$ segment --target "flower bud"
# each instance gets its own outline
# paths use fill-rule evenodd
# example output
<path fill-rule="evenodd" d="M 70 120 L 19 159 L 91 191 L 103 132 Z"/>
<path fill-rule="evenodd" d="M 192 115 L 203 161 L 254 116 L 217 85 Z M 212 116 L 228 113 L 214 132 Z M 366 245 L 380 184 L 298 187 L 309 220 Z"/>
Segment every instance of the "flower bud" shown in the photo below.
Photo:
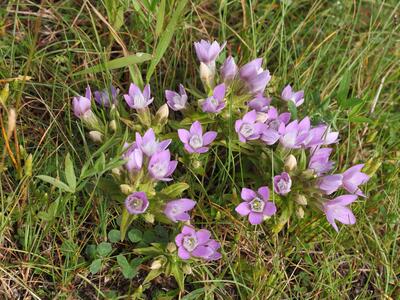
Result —
<path fill-rule="evenodd" d="M 156 113 L 156 117 L 158 121 L 159 122 L 163 123 L 164 122 L 168 119 L 169 113 L 169 109 L 167 104 L 166 103 L 160 107 Z"/>
<path fill-rule="evenodd" d="M 103 140 L 103 134 L 98 131 L 90 131 L 89 134 L 90 139 L 95 142 L 97 143 L 101 143 Z"/>
<path fill-rule="evenodd" d="M 121 184 L 120 187 L 120 189 L 123 194 L 130 195 L 132 192 L 133 194 L 133 189 L 130 185 L 126 184 Z"/>
<path fill-rule="evenodd" d="M 193 273 L 192 270 L 191 266 L 188 264 L 184 264 L 182 267 L 183 272 L 188 275 L 192 274 Z"/>
<path fill-rule="evenodd" d="M 120 176 L 121 174 L 121 168 L 113 168 L 112 170 L 112 174 L 117 175 L 115 176 Z"/>
<path fill-rule="evenodd" d="M 32 175 L 32 163 L 33 159 L 32 154 L 29 154 L 29 155 L 25 161 L 24 169 L 25 173 L 25 174 L 27 177 L 31 177 Z"/>
<path fill-rule="evenodd" d="M 296 203 L 300 205 L 306 206 L 307 204 L 307 200 L 305 196 L 300 194 L 296 196 L 295 199 Z"/>
<path fill-rule="evenodd" d="M 155 216 L 154 215 L 150 213 L 147 213 L 142 216 L 144 216 L 144 220 L 149 223 L 154 224 L 155 218 Z"/>
<path fill-rule="evenodd" d="M 162 266 L 162 260 L 160 259 L 156 259 L 158 260 L 153 261 L 150 267 L 151 270 L 156 270 L 161 268 Z"/>
<path fill-rule="evenodd" d="M 210 88 L 214 85 L 213 84 L 215 73 L 215 64 L 214 67 L 201 62 L 200 65 L 200 76 L 201 80 L 205 86 Z"/>
<path fill-rule="evenodd" d="M 175 243 L 170 242 L 166 245 L 168 246 L 166 247 L 169 252 L 171 253 L 175 252 L 177 248 L 175 244 Z"/>
<path fill-rule="evenodd" d="M 113 120 L 109 123 L 109 127 L 114 133 L 117 129 L 117 124 L 115 120 Z"/>
<path fill-rule="evenodd" d="M 9 83 L 6 83 L 3 89 L 1 90 L 0 95 L 0 105 L 1 105 L 5 106 L 9 95 Z"/>
<path fill-rule="evenodd" d="M 297 166 L 297 161 L 294 155 L 290 154 L 286 159 L 284 164 L 285 170 L 289 172 L 295 170 Z"/>
<path fill-rule="evenodd" d="M 296 211 L 296 216 L 301 219 L 304 218 L 304 211 L 302 207 L 301 206 L 297 208 Z"/>
<path fill-rule="evenodd" d="M 8 117 L 7 135 L 8 140 L 11 136 L 15 128 L 16 124 L 16 112 L 14 108 L 12 108 L 9 110 Z"/>

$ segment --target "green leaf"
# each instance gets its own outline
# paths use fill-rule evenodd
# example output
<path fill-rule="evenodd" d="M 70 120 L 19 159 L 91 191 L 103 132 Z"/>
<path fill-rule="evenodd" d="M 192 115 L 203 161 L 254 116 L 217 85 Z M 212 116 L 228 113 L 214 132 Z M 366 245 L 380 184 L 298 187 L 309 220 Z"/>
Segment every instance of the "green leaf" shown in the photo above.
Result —
<path fill-rule="evenodd" d="M 184 275 L 183 270 L 181 267 L 180 268 L 176 262 L 171 264 L 171 272 L 177 282 L 179 287 L 181 291 L 184 291 Z"/>
<path fill-rule="evenodd" d="M 94 66 L 75 73 L 74 72 L 74 76 L 87 74 L 90 73 L 95 73 L 104 71 L 104 69 L 108 69 L 109 70 L 121 68 L 137 64 L 142 63 L 151 59 L 153 57 L 149 54 L 145 53 L 138 53 L 124 57 L 119 58 L 102 63 Z"/>
<path fill-rule="evenodd" d="M 108 237 L 109 241 L 113 243 L 118 243 L 116 242 L 120 241 L 120 237 L 121 235 L 119 230 L 114 229 L 110 231 L 109 230 Z"/>
<path fill-rule="evenodd" d="M 61 189 L 67 192 L 72 193 L 74 192 L 68 185 L 61 181 L 55 178 L 45 175 L 38 175 L 37 178 L 41 179 L 41 180 L 51 184 L 52 185 Z"/>
<path fill-rule="evenodd" d="M 160 193 L 172 198 L 175 198 L 179 196 L 186 190 L 190 187 L 189 186 L 187 183 L 183 182 L 179 182 L 168 186 L 166 188 L 162 189 Z"/>
<path fill-rule="evenodd" d="M 97 252 L 100 256 L 105 257 L 111 253 L 112 249 L 111 243 L 105 242 L 101 242 L 97 247 Z"/>
<path fill-rule="evenodd" d="M 362 104 L 363 102 L 361 99 L 357 98 L 350 98 L 348 99 L 344 99 L 344 100 L 339 102 L 340 107 L 344 109 L 347 109 L 352 108 L 359 104 Z"/>
<path fill-rule="evenodd" d="M 127 279 L 132 279 L 137 273 L 135 269 L 131 266 L 126 258 L 126 257 L 121 254 L 117 256 L 117 262 L 121 269 L 123 276 Z"/>
<path fill-rule="evenodd" d="M 143 283 L 143 285 L 151 281 L 157 277 L 162 274 L 162 269 L 154 269 L 156 270 L 151 270 L 147 275 Z"/>
<path fill-rule="evenodd" d="M 294 102 L 290 101 L 286 102 L 288 103 L 288 109 L 291 114 L 291 119 L 297 119 L 297 108 Z"/>
<path fill-rule="evenodd" d="M 131 229 L 128 233 L 128 237 L 131 242 L 136 243 L 142 241 L 143 236 L 141 231 L 137 229 Z"/>
<path fill-rule="evenodd" d="M 339 88 L 338 86 L 337 97 L 339 106 L 343 106 L 342 105 L 346 100 L 347 99 L 350 87 L 351 79 L 351 73 L 349 69 L 343 76 L 340 83 Z"/>
<path fill-rule="evenodd" d="M 99 272 L 102 266 L 102 259 L 96 259 L 93 261 L 92 262 L 89 268 L 89 269 L 92 274 L 95 274 Z"/>
<path fill-rule="evenodd" d="M 121 241 L 123 241 L 124 240 L 128 229 L 130 225 L 135 218 L 137 218 L 137 215 L 133 215 L 129 214 L 129 213 L 125 207 L 123 209 L 121 222 L 120 227 L 121 237 Z"/>
<path fill-rule="evenodd" d="M 161 0 L 157 13 L 157 20 L 155 33 L 157 37 L 159 36 L 163 28 L 164 21 L 165 15 L 166 0 Z"/>
<path fill-rule="evenodd" d="M 163 32 L 155 50 L 154 58 L 152 60 L 148 70 L 147 71 L 146 79 L 148 83 L 151 77 L 154 72 L 156 67 L 160 61 L 168 47 L 171 41 L 179 20 L 184 9 L 188 1 L 189 0 L 182 0 L 178 2 L 178 6 L 174 11 L 172 16 L 164 32 Z"/>
<path fill-rule="evenodd" d="M 76 178 L 74 170 L 73 162 L 72 161 L 69 153 L 67 153 L 65 160 L 65 174 L 67 182 L 72 191 L 75 191 L 76 189 Z"/>
<path fill-rule="evenodd" d="M 372 123 L 373 121 L 369 118 L 361 116 L 356 116 L 354 117 L 350 117 L 349 120 L 350 122 L 359 123 Z"/>

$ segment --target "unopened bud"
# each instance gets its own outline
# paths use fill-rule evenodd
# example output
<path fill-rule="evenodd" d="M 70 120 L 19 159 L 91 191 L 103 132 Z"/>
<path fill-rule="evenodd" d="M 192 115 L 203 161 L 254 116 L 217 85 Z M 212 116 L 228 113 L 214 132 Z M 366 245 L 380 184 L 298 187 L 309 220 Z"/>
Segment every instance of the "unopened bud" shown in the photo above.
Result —
<path fill-rule="evenodd" d="M 117 128 L 117 124 L 115 120 L 112 120 L 109 124 L 109 128 L 114 132 L 115 132 Z"/>
<path fill-rule="evenodd" d="M 297 161 L 294 155 L 291 154 L 286 158 L 284 166 L 286 171 L 293 171 L 297 166 Z"/>
<path fill-rule="evenodd" d="M 32 163 L 33 159 L 32 154 L 29 154 L 29 155 L 25 161 L 24 169 L 25 173 L 26 176 L 31 177 L 32 175 Z"/>
<path fill-rule="evenodd" d="M 5 106 L 9 95 L 9 83 L 6 83 L 3 89 L 1 90 L 0 95 L 0 105 L 1 105 Z"/>
<path fill-rule="evenodd" d="M 13 131 L 14 131 L 16 124 L 16 112 L 14 108 L 12 108 L 9 110 L 8 117 L 7 135 L 7 137 L 9 140 L 11 136 Z"/>
<path fill-rule="evenodd" d="M 113 168 L 112 171 L 113 174 L 117 176 L 120 176 L 121 174 L 121 169 L 119 168 Z"/>
<path fill-rule="evenodd" d="M 166 245 L 168 246 L 166 247 L 169 252 L 171 253 L 175 252 L 177 248 L 175 244 L 175 243 L 170 242 Z"/>
<path fill-rule="evenodd" d="M 296 209 L 296 213 L 297 217 L 301 219 L 304 218 L 304 211 L 302 207 L 301 206 Z"/>
<path fill-rule="evenodd" d="M 296 196 L 295 200 L 297 204 L 305 206 L 307 205 L 307 200 L 305 196 L 300 194 Z"/>
<path fill-rule="evenodd" d="M 156 217 L 152 214 L 150 213 L 146 213 L 142 216 L 144 216 L 144 220 L 149 223 L 154 224 L 155 218 Z"/>
<path fill-rule="evenodd" d="M 127 184 L 121 184 L 120 187 L 121 192 L 126 195 L 129 195 L 134 192 L 133 188 L 129 185 Z"/>
<path fill-rule="evenodd" d="M 162 267 L 162 263 L 161 259 L 156 259 L 158 260 L 153 261 L 151 265 L 150 269 L 155 270 L 160 269 Z"/>
<path fill-rule="evenodd" d="M 215 64 L 214 66 L 205 64 L 206 63 L 201 62 L 200 65 L 200 78 L 204 85 L 211 88 L 213 85 L 214 78 L 215 74 Z"/>
<path fill-rule="evenodd" d="M 169 114 L 169 109 L 167 104 L 165 104 L 161 106 L 156 113 L 155 117 L 158 124 L 164 125 L 167 122 Z"/>
<path fill-rule="evenodd" d="M 188 275 L 192 274 L 193 273 L 192 270 L 191 266 L 188 264 L 184 264 L 182 267 L 183 272 Z"/>
<path fill-rule="evenodd" d="M 103 134 L 98 131 L 90 131 L 89 134 L 90 139 L 95 142 L 97 143 L 101 143 L 103 140 Z"/>

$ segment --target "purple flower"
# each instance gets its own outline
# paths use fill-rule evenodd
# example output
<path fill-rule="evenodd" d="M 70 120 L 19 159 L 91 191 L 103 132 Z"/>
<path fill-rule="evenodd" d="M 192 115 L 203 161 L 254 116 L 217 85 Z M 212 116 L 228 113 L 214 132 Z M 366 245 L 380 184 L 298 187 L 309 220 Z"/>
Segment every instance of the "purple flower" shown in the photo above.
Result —
<path fill-rule="evenodd" d="M 178 134 L 179 138 L 184 144 L 185 149 L 190 153 L 203 153 L 207 152 L 209 148 L 206 146 L 213 142 L 217 136 L 217 132 L 213 131 L 206 132 L 203 136 L 203 132 L 201 124 L 199 121 L 195 121 L 191 126 L 189 131 L 185 129 L 178 129 Z"/>
<path fill-rule="evenodd" d="M 318 184 L 320 189 L 329 195 L 336 191 L 341 187 L 342 187 L 351 193 L 359 196 L 366 197 L 360 189 L 359 185 L 366 183 L 369 179 L 368 175 L 362 172 L 360 172 L 364 165 L 365 164 L 360 164 L 350 168 L 342 174 L 327 175 L 319 179 Z"/>
<path fill-rule="evenodd" d="M 257 111 L 253 110 L 244 115 L 242 119 L 238 120 L 236 120 L 235 125 L 235 130 L 238 134 L 240 142 L 245 142 L 248 140 L 254 140 L 259 138 L 262 131 L 265 129 L 266 125 L 262 123 L 256 123 L 257 115 Z"/>
<path fill-rule="evenodd" d="M 304 91 L 302 90 L 295 92 L 293 90 L 289 83 L 283 90 L 281 96 L 282 99 L 286 101 L 292 101 L 295 105 L 297 107 L 301 105 L 304 101 Z"/>
<path fill-rule="evenodd" d="M 188 211 L 192 210 L 196 204 L 196 202 L 190 199 L 183 198 L 183 199 L 174 200 L 167 203 L 164 210 L 164 214 L 172 221 L 175 222 L 182 221 L 186 221 L 190 220 L 190 215 L 189 217 Z"/>
<path fill-rule="evenodd" d="M 222 44 L 222 46 L 221 47 L 217 41 L 215 41 L 212 43 L 208 42 L 210 41 L 201 40 L 200 42 L 195 42 L 194 45 L 197 56 L 200 62 L 202 62 L 206 64 L 207 65 L 215 64 L 215 61 L 219 54 L 223 49 L 225 46 L 226 42 Z"/>
<path fill-rule="evenodd" d="M 239 71 L 239 75 L 242 80 L 244 80 L 247 85 L 249 91 L 254 94 L 262 93 L 265 89 L 267 85 L 271 78 L 269 71 L 262 68 L 262 62 L 263 62 L 262 58 L 258 58 L 243 66 Z"/>
<path fill-rule="evenodd" d="M 350 193 L 365 197 L 365 196 L 361 190 L 360 191 L 359 185 L 366 183 L 369 179 L 370 177 L 366 174 L 362 172 L 360 172 L 364 166 L 364 164 L 359 164 L 350 168 L 343 173 L 343 177 L 342 182 L 343 188 L 350 192 Z"/>
<path fill-rule="evenodd" d="M 286 112 L 287 113 L 278 114 L 278 113 L 277 109 L 271 106 L 270 106 L 265 116 L 264 121 L 267 126 L 267 129 L 263 130 L 261 137 L 261 140 L 265 142 L 268 145 L 272 145 L 276 143 L 279 139 L 281 135 L 278 130 L 279 130 L 280 124 L 286 125 L 289 121 L 290 119 L 290 113 Z"/>
<path fill-rule="evenodd" d="M 145 86 L 143 92 L 133 83 L 132 82 L 129 89 L 129 93 L 124 95 L 124 98 L 129 107 L 139 110 L 146 108 L 147 106 L 153 102 L 153 98 L 151 98 L 150 85 L 148 84 Z"/>
<path fill-rule="evenodd" d="M 284 195 L 288 194 L 291 190 L 292 181 L 288 173 L 284 172 L 279 175 L 274 176 L 274 190 L 277 194 Z"/>
<path fill-rule="evenodd" d="M 176 160 L 170 161 L 170 151 L 168 150 L 163 150 L 165 151 L 158 152 L 152 155 L 149 162 L 148 169 L 150 176 L 154 179 L 164 181 L 170 181 L 173 179 L 168 177 L 172 175 L 172 174 L 176 168 L 178 163 Z"/>
<path fill-rule="evenodd" d="M 216 260 L 221 258 L 221 254 L 216 251 L 220 248 L 220 244 L 214 240 L 210 238 L 211 234 L 208 230 L 202 229 L 197 231 L 189 226 L 183 226 L 181 233 L 176 236 L 175 241 L 178 248 L 178 255 L 181 259 L 186 260 L 193 257 L 201 258 L 207 260 Z"/>
<path fill-rule="evenodd" d="M 144 154 L 149 157 L 158 152 L 160 152 L 164 150 L 168 147 L 171 142 L 171 138 L 160 142 L 156 139 L 155 134 L 152 128 L 149 128 L 145 133 L 143 137 L 138 133 L 136 133 L 136 143 L 137 147 L 141 149 Z"/>
<path fill-rule="evenodd" d="M 241 192 L 241 197 L 244 201 L 235 208 L 236 212 L 243 216 L 248 216 L 249 222 L 253 225 L 260 224 L 264 219 L 267 215 L 269 217 L 275 214 L 277 209 L 274 203 L 269 201 L 269 191 L 268 187 L 264 186 L 259 188 L 257 192 L 247 188 L 243 188 Z"/>
<path fill-rule="evenodd" d="M 279 132 L 281 134 L 280 141 L 283 147 L 290 149 L 296 149 L 304 147 L 304 143 L 309 136 L 310 126 L 310 121 L 308 117 L 305 117 L 302 121 L 298 122 L 297 120 L 293 121 L 286 126 L 284 123 L 280 123 Z"/>
<path fill-rule="evenodd" d="M 342 185 L 343 175 L 341 174 L 336 174 L 332 175 L 329 175 L 321 177 L 318 181 L 318 185 L 321 190 L 326 194 L 328 195 L 333 193 L 338 190 L 341 185 Z"/>
<path fill-rule="evenodd" d="M 203 112 L 215 113 L 219 113 L 225 106 L 226 104 L 224 100 L 225 94 L 225 85 L 224 83 L 215 87 L 213 91 L 213 95 L 202 101 L 202 104 L 201 102 Z"/>
<path fill-rule="evenodd" d="M 333 226 L 334 229 L 338 232 L 339 230 L 335 222 L 336 219 L 343 224 L 350 225 L 355 224 L 356 220 L 354 215 L 351 210 L 346 206 L 353 202 L 357 199 L 357 195 L 342 195 L 331 200 L 323 204 L 323 210 L 329 223 Z"/>
<path fill-rule="evenodd" d="M 329 126 L 323 125 L 319 125 L 309 130 L 309 134 L 305 141 L 304 142 L 304 146 L 307 148 L 314 148 L 318 146 L 324 145 L 328 145 L 337 142 L 339 133 L 337 132 L 331 132 L 328 127 Z"/>
<path fill-rule="evenodd" d="M 166 96 L 168 106 L 173 110 L 176 111 L 182 110 L 186 108 L 187 100 L 188 98 L 184 87 L 181 83 L 179 86 L 179 94 L 174 91 L 166 90 L 165 93 L 165 98 Z"/>
<path fill-rule="evenodd" d="M 248 106 L 252 109 L 256 110 L 258 112 L 264 112 L 264 113 L 268 112 L 269 107 L 271 100 L 271 98 L 266 98 L 261 94 L 257 94 L 255 97 L 255 98 L 250 101 L 249 100 Z"/>
<path fill-rule="evenodd" d="M 235 77 L 238 71 L 238 68 L 232 56 L 229 56 L 225 61 L 222 66 L 220 70 L 221 70 L 221 76 L 224 82 L 227 83 L 231 82 Z"/>
<path fill-rule="evenodd" d="M 309 162 L 308 168 L 314 171 L 316 175 L 320 176 L 328 172 L 333 168 L 334 162 L 330 161 L 329 162 L 329 157 L 333 149 L 329 148 L 316 148 L 312 153 L 312 155 Z"/>
<path fill-rule="evenodd" d="M 142 168 L 143 160 L 143 152 L 138 148 L 136 143 L 133 143 L 123 155 L 123 158 L 127 161 L 125 165 L 125 168 L 129 171 L 127 172 L 133 173 L 138 171 Z"/>
<path fill-rule="evenodd" d="M 125 206 L 129 213 L 132 214 L 139 214 L 144 213 L 147 209 L 149 205 L 149 202 L 145 193 L 143 192 L 134 192 L 127 197 L 125 201 Z"/>
<path fill-rule="evenodd" d="M 104 106 L 105 107 L 110 107 L 112 103 L 113 104 L 116 105 L 117 103 L 117 98 L 119 91 L 119 89 L 117 89 L 113 86 L 111 84 L 110 91 L 108 90 L 106 89 L 102 91 L 95 91 L 94 94 L 95 101 L 100 105 Z M 111 102 L 110 99 L 110 93 L 111 91 Z"/>
<path fill-rule="evenodd" d="M 78 96 L 73 98 L 73 111 L 76 117 L 81 118 L 92 114 L 91 107 L 91 90 L 89 84 L 86 89 L 86 91 L 85 96 Z"/>

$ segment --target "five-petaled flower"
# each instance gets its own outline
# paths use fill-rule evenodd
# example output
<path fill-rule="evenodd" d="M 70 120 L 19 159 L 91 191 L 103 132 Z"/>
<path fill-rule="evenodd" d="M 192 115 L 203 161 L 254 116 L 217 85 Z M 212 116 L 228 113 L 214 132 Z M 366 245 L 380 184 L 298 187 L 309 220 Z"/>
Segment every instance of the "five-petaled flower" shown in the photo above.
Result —
<path fill-rule="evenodd" d="M 283 90 L 281 96 L 282 99 L 286 101 L 290 101 L 294 103 L 296 107 L 297 107 L 304 103 L 304 91 L 302 90 L 295 92 L 293 90 L 289 83 Z"/>
<path fill-rule="evenodd" d="M 142 110 L 146 108 L 147 106 L 153 102 L 153 98 L 151 98 L 151 96 L 150 85 L 148 84 L 144 87 L 143 92 L 133 83 L 131 83 L 128 94 L 124 94 L 124 98 L 129 107 L 133 108 L 137 110 Z"/>
<path fill-rule="evenodd" d="M 152 155 L 149 162 L 148 166 L 148 170 L 151 177 L 156 180 L 167 181 L 171 181 L 172 179 L 170 177 L 176 168 L 178 162 L 175 160 L 170 161 L 170 151 L 168 150 L 163 150 L 165 151 L 158 152 Z"/>
<path fill-rule="evenodd" d="M 185 225 L 182 229 L 181 233 L 176 236 L 175 241 L 178 248 L 178 255 L 181 259 L 186 260 L 192 257 L 201 258 L 208 261 L 212 260 L 216 260 L 221 258 L 221 254 L 217 251 L 220 247 L 219 243 L 213 239 L 211 239 L 211 232 L 205 229 L 201 229 L 197 231 L 191 227 Z"/>
<path fill-rule="evenodd" d="M 214 88 L 213 93 L 213 95 L 205 99 L 201 102 L 203 112 L 216 113 L 218 113 L 225 107 L 226 103 L 224 99 L 225 97 L 225 84 L 223 83 Z"/>
<path fill-rule="evenodd" d="M 171 138 L 160 142 L 156 139 L 154 131 L 152 128 L 149 128 L 142 137 L 139 133 L 136 133 L 136 143 L 137 147 L 141 149 L 144 154 L 149 157 L 158 152 L 160 152 L 167 149 L 167 148 L 171 142 Z"/>
<path fill-rule="evenodd" d="M 254 109 L 244 115 L 242 119 L 236 120 L 235 125 L 235 130 L 238 134 L 240 142 L 245 142 L 248 140 L 254 140 L 259 138 L 263 130 L 266 129 L 266 125 L 262 123 L 256 122 L 257 117 L 257 113 Z"/>
<path fill-rule="evenodd" d="M 256 192 L 252 190 L 247 188 L 243 188 L 241 192 L 241 197 L 244 201 L 235 208 L 236 212 L 243 216 L 248 216 L 250 224 L 254 225 L 262 223 L 265 217 L 269 217 L 275 214 L 277 209 L 274 203 L 269 200 L 269 191 L 268 187 L 264 186 L 259 188 Z"/>
<path fill-rule="evenodd" d="M 166 90 L 165 93 L 165 98 L 166 96 L 168 106 L 173 110 L 176 111 L 182 110 L 186 108 L 188 98 L 184 87 L 182 84 L 179 84 L 179 93 L 175 92 L 176 91 Z"/>
<path fill-rule="evenodd" d="M 203 130 L 200 121 L 195 121 L 191 126 L 189 131 L 185 129 L 178 129 L 178 134 L 179 138 L 184 144 L 185 149 L 190 153 L 203 153 L 207 152 L 209 148 L 207 146 L 213 142 L 217 136 L 217 132 L 213 131 L 209 131 L 203 134 Z"/>
<path fill-rule="evenodd" d="M 188 211 L 192 210 L 196 204 L 197 203 L 193 200 L 185 198 L 181 198 L 183 199 L 180 199 L 169 201 L 166 205 L 164 209 L 164 213 L 171 221 L 175 222 L 182 221 L 186 221 L 190 220 L 190 216 L 188 213 Z"/>
<path fill-rule="evenodd" d="M 274 182 L 274 190 L 277 194 L 284 195 L 288 194 L 291 190 L 292 182 L 290 175 L 287 172 L 283 172 L 279 175 L 275 175 L 273 180 Z"/>
<path fill-rule="evenodd" d="M 140 191 L 141 192 L 135 192 L 131 194 L 126 198 L 125 202 L 125 206 L 127 210 L 130 214 L 140 214 L 144 213 L 147 209 L 149 205 L 149 202 L 145 193 Z"/>
<path fill-rule="evenodd" d="M 342 195 L 324 203 L 323 206 L 323 210 L 329 223 L 330 223 L 338 233 L 339 230 L 335 222 L 337 220 L 342 223 L 348 225 L 355 224 L 356 220 L 354 215 L 351 210 L 346 206 L 353 202 L 357 199 L 357 195 Z"/>

